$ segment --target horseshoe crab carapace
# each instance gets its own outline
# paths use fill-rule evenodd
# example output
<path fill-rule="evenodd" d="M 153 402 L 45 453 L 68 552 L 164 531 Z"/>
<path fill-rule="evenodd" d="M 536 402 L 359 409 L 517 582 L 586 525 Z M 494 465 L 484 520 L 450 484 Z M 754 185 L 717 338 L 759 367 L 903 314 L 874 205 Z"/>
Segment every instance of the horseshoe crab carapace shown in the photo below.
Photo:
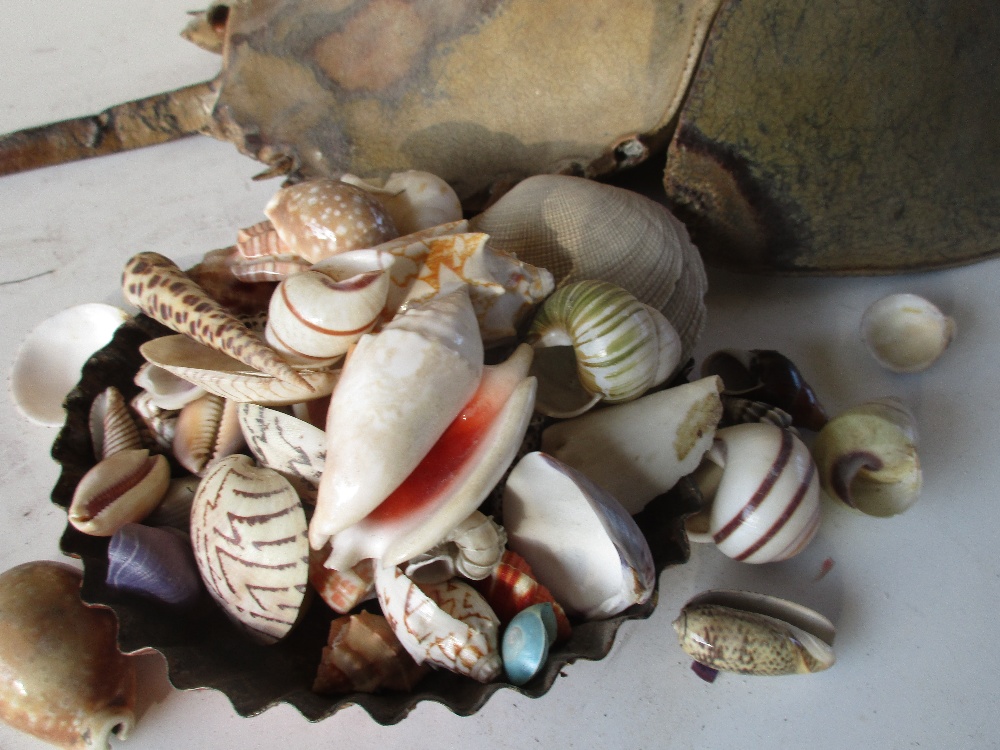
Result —
<path fill-rule="evenodd" d="M 996 84 L 1000 5 L 990 0 L 837 1 L 766 0 L 555 0 L 542 4 L 524 0 L 222 0 L 197 16 L 184 35 L 223 56 L 217 78 L 82 118 L 0 137 L 0 175 L 202 132 L 230 141 L 268 166 L 265 174 L 304 177 L 350 173 L 380 177 L 409 168 L 435 172 L 453 185 L 468 210 L 480 208 L 511 184 L 534 173 L 563 172 L 597 178 L 634 165 L 666 147 L 665 199 L 684 219 L 708 261 L 742 270 L 788 273 L 883 273 L 957 265 L 1000 251 L 1000 89 Z"/>

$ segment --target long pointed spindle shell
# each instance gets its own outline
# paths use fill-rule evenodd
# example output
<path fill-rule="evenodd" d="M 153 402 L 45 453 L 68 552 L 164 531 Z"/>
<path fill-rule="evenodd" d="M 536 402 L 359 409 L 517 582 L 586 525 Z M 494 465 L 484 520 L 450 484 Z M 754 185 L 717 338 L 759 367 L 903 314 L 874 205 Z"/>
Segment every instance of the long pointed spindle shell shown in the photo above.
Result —
<path fill-rule="evenodd" d="M 143 252 L 132 257 L 127 263 L 123 272 L 122 287 L 126 300 L 151 317 L 178 332 L 186 335 L 255 369 L 292 384 L 298 384 L 310 388 L 294 370 L 266 345 L 237 318 L 213 299 L 168 258 L 154 252 Z"/>

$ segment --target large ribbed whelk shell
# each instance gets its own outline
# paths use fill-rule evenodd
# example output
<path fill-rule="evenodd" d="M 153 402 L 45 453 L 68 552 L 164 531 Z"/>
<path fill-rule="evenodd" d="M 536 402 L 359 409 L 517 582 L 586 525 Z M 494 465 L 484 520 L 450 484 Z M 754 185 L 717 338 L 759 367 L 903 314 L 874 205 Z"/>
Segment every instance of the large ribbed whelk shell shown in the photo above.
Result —
<path fill-rule="evenodd" d="M 611 282 L 625 288 L 643 302 L 661 311 L 679 333 L 682 343 L 682 362 L 687 359 L 703 327 L 705 312 L 703 298 L 707 285 L 703 263 L 685 228 L 664 206 L 636 193 L 613 186 L 564 175 L 539 175 L 523 180 L 487 210 L 470 221 L 470 229 L 491 235 L 490 244 L 496 249 L 512 253 L 522 261 L 550 270 L 558 286 L 580 280 L 593 279 Z"/>

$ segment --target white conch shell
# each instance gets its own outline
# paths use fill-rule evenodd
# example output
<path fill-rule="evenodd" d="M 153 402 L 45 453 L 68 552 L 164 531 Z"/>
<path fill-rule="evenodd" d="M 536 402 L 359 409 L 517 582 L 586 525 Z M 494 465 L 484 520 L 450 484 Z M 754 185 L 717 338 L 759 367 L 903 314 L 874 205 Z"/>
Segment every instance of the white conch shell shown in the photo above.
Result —
<path fill-rule="evenodd" d="M 688 601 L 673 624 L 682 648 L 695 660 L 714 669 L 753 675 L 781 675 L 817 672 L 831 667 L 835 660 L 832 644 L 835 633 L 834 625 L 820 614 L 803 606 L 774 597 L 742 591 L 708 591 Z"/>
<path fill-rule="evenodd" d="M 869 351 L 880 364 L 893 371 L 903 373 L 921 372 L 931 366 L 943 353 L 954 337 L 956 328 L 954 320 L 940 311 L 933 303 L 915 294 L 901 293 L 887 296 L 871 304 L 862 316 L 861 325 L 862 338 Z"/>
<path fill-rule="evenodd" d="M 867 402 L 847 410 L 830 421 L 820 432 L 813 446 L 813 454 L 819 468 L 820 484 L 827 494 L 869 515 L 884 517 L 904 512 L 917 500 L 922 488 L 922 472 L 916 448 L 917 435 L 913 416 L 900 400 L 892 398 Z"/>
<path fill-rule="evenodd" d="M 483 347 L 468 292 L 463 288 L 413 308 L 394 319 L 379 333 L 362 336 L 344 368 L 329 405 L 326 429 L 328 441 L 326 463 L 320 485 L 316 510 L 310 525 L 310 541 L 314 549 L 321 549 L 332 535 L 352 525 L 374 510 L 413 470 L 475 392 L 483 371 Z"/>
<path fill-rule="evenodd" d="M 284 638 L 296 623 L 303 608 L 308 578 L 308 549 L 305 512 L 295 491 L 288 482 L 275 471 L 254 466 L 251 457 L 237 454 L 221 459 L 204 477 L 195 496 L 191 511 L 191 539 L 199 569 L 209 592 L 230 619 L 261 643 L 271 643 Z"/>
<path fill-rule="evenodd" d="M 533 320 L 528 340 L 536 349 L 536 366 L 532 371 L 539 379 L 538 410 L 546 415 L 565 418 L 581 415 L 601 400 L 611 403 L 633 400 L 664 381 L 680 363 L 681 343 L 676 331 L 658 310 L 642 303 L 624 289 L 608 282 L 588 280 L 564 285 L 546 300 Z"/>
<path fill-rule="evenodd" d="M 329 365 L 343 354 L 365 333 L 371 330 L 379 320 L 385 306 L 390 284 L 390 276 L 374 264 L 360 272 L 349 263 L 344 263 L 342 255 L 330 257 L 321 270 L 310 270 L 290 276 L 279 283 L 271 298 L 264 339 L 291 362 L 312 364 L 315 368 Z"/>
<path fill-rule="evenodd" d="M 82 477 L 74 493 L 68 513 L 68 521 L 81 532 L 96 536 L 111 536 L 125 523 L 141 521 L 153 510 L 166 493 L 170 479 L 169 464 L 163 455 L 151 455 L 147 449 L 132 449 L 117 452 L 99 462 Z"/>
<path fill-rule="evenodd" d="M 396 566 L 376 566 L 375 587 L 383 613 L 402 645 L 418 664 L 428 662 L 485 683 L 498 677 L 502 669 L 498 645 L 499 620 L 481 595 L 465 583 L 455 581 L 419 586 L 408 579 Z"/>
<path fill-rule="evenodd" d="M 407 562 L 404 571 L 409 578 L 419 583 L 430 582 L 442 582 L 459 575 L 472 580 L 483 580 L 491 575 L 503 557 L 507 538 L 504 529 L 492 519 L 477 510 L 472 513 L 449 533 L 440 544 Z"/>
<path fill-rule="evenodd" d="M 543 431 L 541 449 L 582 473 L 611 493 L 631 514 L 637 513 L 653 498 L 669 490 L 684 476 L 694 471 L 712 444 L 722 412 L 720 393 L 723 384 L 717 376 L 712 376 L 647 395 L 635 401 L 589 412 L 579 417 L 555 423 Z"/>
<path fill-rule="evenodd" d="M 799 553 L 816 534 L 820 521 L 819 487 L 816 466 L 806 446 L 789 431 L 767 423 L 746 423 L 717 430 L 715 441 L 706 458 L 723 469 L 715 495 L 705 499 L 711 504 L 710 531 L 712 539 L 723 553 L 736 560 L 749 563 L 763 563 L 787 559 Z"/>
<path fill-rule="evenodd" d="M 449 536 L 483 501 L 502 478 L 522 444 L 533 410 L 535 383 L 527 374 L 531 359 L 531 348 L 522 344 L 505 363 L 485 368 L 478 388 L 473 396 L 409 475 L 366 517 L 331 536 L 327 566 L 345 570 L 364 558 L 379 558 L 384 564 L 397 565 L 420 555 Z"/>
<path fill-rule="evenodd" d="M 484 342 L 488 344 L 513 338 L 519 325 L 533 307 L 553 292 L 554 284 L 550 271 L 527 264 L 506 252 L 498 251 L 489 244 L 489 236 L 482 233 L 457 233 L 428 240 L 429 252 L 407 294 L 404 304 L 409 305 L 452 290 L 463 284 L 468 286 Z"/>
<path fill-rule="evenodd" d="M 598 619 L 612 616 L 635 604 L 643 603 L 651 597 L 655 583 L 655 568 L 648 543 L 633 519 L 615 498 L 574 469 L 541 452 L 532 452 L 524 456 L 509 475 L 503 494 L 503 523 L 508 535 L 508 546 L 527 561 L 537 578 L 569 613 L 588 619 Z"/>
<path fill-rule="evenodd" d="M 682 340 L 682 362 L 689 357 L 704 325 L 705 309 L 703 299 L 707 284 L 703 263 L 683 224 L 662 205 L 635 192 L 586 179 L 563 175 L 537 175 L 521 181 L 484 212 L 470 221 L 471 230 L 489 233 L 491 247 L 514 254 L 522 261 L 552 271 L 557 287 L 580 280 L 595 279 L 617 284 L 665 315 Z"/>
<path fill-rule="evenodd" d="M 297 382 L 279 379 L 264 372 L 249 369 L 246 365 L 222 353 L 202 345 L 186 336 L 174 335 L 153 339 L 140 346 L 140 351 L 147 360 L 198 386 L 206 391 L 236 402 L 253 402 L 271 406 L 293 404 L 331 394 L 341 370 L 328 367 L 316 369 L 305 366 L 296 366 L 295 370 Z"/>
<path fill-rule="evenodd" d="M 364 190 L 336 180 L 321 178 L 302 182 L 279 189 L 266 206 L 264 211 L 284 245 L 291 253 L 311 263 L 341 252 L 374 246 L 399 235 L 391 218 L 381 202 Z"/>
<path fill-rule="evenodd" d="M 319 484 L 326 456 L 326 436 L 324 431 L 305 421 L 290 415 L 252 403 L 244 403 L 239 406 L 238 415 L 241 428 L 248 447 L 261 465 L 279 472 L 295 485 L 302 479 L 314 488 Z"/>
<path fill-rule="evenodd" d="M 168 258 L 154 252 L 143 252 L 132 257 L 126 264 L 122 278 L 122 288 L 125 299 L 151 317 L 177 332 L 185 335 L 252 368 L 309 391 L 311 387 L 298 373 L 241 321 L 211 297 Z"/>
<path fill-rule="evenodd" d="M 460 201 L 456 193 L 447 182 L 432 173 L 416 170 L 408 170 L 403 172 L 392 173 L 383 184 L 371 178 L 362 179 L 350 174 L 341 175 L 341 180 L 372 193 L 380 200 L 392 218 L 396 228 L 402 236 L 424 229 L 462 219 L 463 213 Z"/>

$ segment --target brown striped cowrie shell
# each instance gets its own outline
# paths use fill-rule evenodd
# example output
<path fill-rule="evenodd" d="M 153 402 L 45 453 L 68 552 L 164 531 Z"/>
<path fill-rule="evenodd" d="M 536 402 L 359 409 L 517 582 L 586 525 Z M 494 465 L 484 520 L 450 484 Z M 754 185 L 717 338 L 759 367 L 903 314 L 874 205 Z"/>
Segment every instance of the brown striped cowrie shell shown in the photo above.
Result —
<path fill-rule="evenodd" d="M 137 423 L 124 397 L 116 387 L 110 386 L 97 396 L 92 404 L 90 412 L 90 429 L 95 457 L 100 460 L 122 450 L 143 448 L 143 439 Z"/>
<path fill-rule="evenodd" d="M 281 475 L 272 470 L 255 466 L 251 457 L 236 454 L 222 459 L 206 473 L 194 498 L 191 513 L 191 539 L 200 572 L 209 592 L 228 617 L 259 643 L 273 643 L 288 635 L 305 607 L 309 568 L 305 512 L 294 489 Z"/>
<path fill-rule="evenodd" d="M 804 606 L 775 597 L 743 591 L 706 591 L 686 603 L 673 625 L 682 649 L 695 660 L 714 669 L 750 675 L 781 675 L 813 673 L 829 668 L 835 660 L 832 644 L 835 633 L 834 626 L 827 618 Z"/>
<path fill-rule="evenodd" d="M 178 417 L 172 448 L 173 454 L 181 465 L 194 474 L 201 476 L 217 461 L 244 448 L 245 444 L 237 413 L 237 403 L 211 393 L 207 393 L 183 407 Z"/>
<path fill-rule="evenodd" d="M 722 474 L 714 496 L 705 500 L 711 504 L 710 531 L 712 540 L 724 554 L 736 560 L 749 563 L 763 563 L 787 559 L 799 553 L 815 535 L 820 524 L 819 482 L 816 466 L 805 444 L 789 431 L 766 423 L 747 423 L 719 429 L 712 447 L 707 454 L 707 459 L 722 467 Z"/>
<path fill-rule="evenodd" d="M 301 376 L 272 349 L 265 344 L 236 317 L 211 297 L 168 258 L 154 252 L 143 252 L 134 256 L 126 263 L 122 279 L 122 286 L 125 299 L 146 314 L 170 328 L 262 372 L 289 383 L 309 388 Z"/>
<path fill-rule="evenodd" d="M 153 510 L 166 493 L 170 481 L 168 460 L 162 455 L 151 455 L 145 448 L 119 451 L 99 462 L 87 472 L 78 484 L 68 511 L 68 520 L 78 530 L 94 536 L 111 536 L 125 523 L 141 521 Z"/>

